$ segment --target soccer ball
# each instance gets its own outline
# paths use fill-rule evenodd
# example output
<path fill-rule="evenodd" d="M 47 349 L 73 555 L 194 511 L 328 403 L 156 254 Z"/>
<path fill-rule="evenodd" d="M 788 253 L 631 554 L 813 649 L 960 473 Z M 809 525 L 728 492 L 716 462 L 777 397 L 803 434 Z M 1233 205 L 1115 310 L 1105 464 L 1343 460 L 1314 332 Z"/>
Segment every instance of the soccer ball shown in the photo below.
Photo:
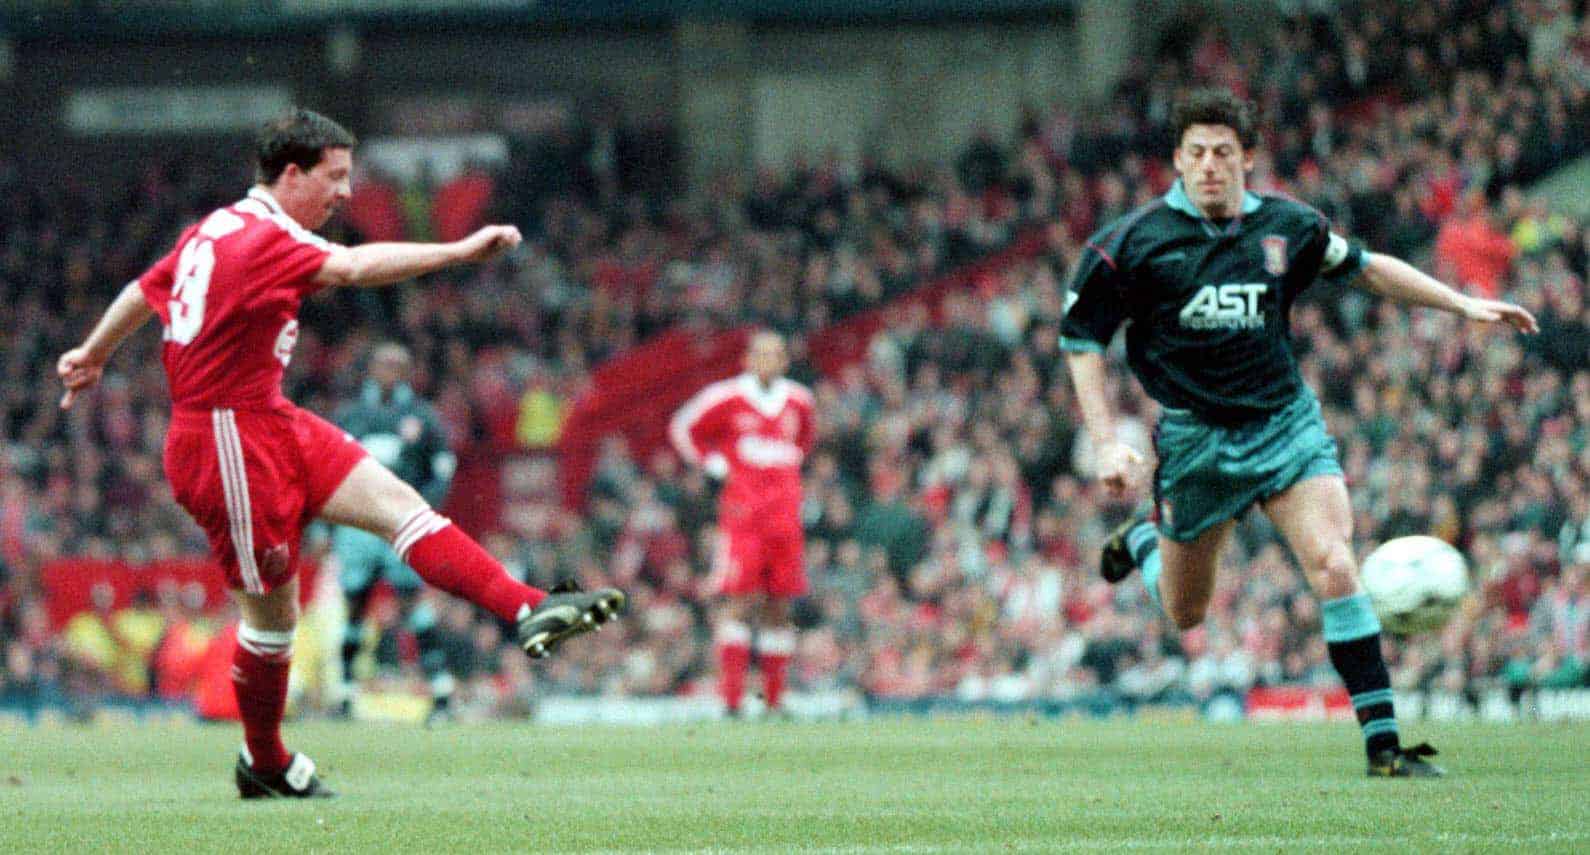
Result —
<path fill-rule="evenodd" d="M 1462 554 L 1448 543 L 1431 536 L 1405 536 L 1385 542 L 1366 557 L 1361 568 L 1362 585 L 1385 629 L 1396 635 L 1411 635 L 1434 631 L 1444 626 L 1461 603 L 1469 588 L 1467 564 Z"/>

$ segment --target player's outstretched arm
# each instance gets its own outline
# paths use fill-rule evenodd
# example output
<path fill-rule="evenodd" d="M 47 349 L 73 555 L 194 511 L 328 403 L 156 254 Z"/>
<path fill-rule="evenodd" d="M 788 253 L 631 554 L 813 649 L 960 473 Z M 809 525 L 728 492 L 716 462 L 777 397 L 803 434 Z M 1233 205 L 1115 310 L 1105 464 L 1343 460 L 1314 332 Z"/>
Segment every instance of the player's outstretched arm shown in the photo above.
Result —
<path fill-rule="evenodd" d="M 1083 421 L 1097 455 L 1096 476 L 1104 485 L 1111 496 L 1118 499 L 1125 499 L 1136 486 L 1141 457 L 1134 449 L 1116 439 L 1113 421 L 1106 395 L 1104 358 L 1100 352 L 1066 352 L 1067 364 L 1083 416 Z"/>
<path fill-rule="evenodd" d="M 1450 312 L 1472 320 L 1493 323 L 1506 323 L 1521 332 L 1533 334 L 1539 331 L 1537 320 L 1524 308 L 1501 301 L 1482 299 L 1461 294 L 1403 261 L 1392 256 L 1368 252 L 1364 268 L 1356 284 L 1376 294 L 1404 304 L 1430 307 Z"/>
<path fill-rule="evenodd" d="M 66 389 L 59 405 L 64 409 L 71 406 L 78 392 L 93 386 L 102 376 L 104 365 L 124 339 L 156 314 L 145 299 L 136 280 L 126 286 L 108 308 L 83 344 L 63 354 L 58 361 L 57 372 Z"/>
<path fill-rule="evenodd" d="M 431 273 L 455 264 L 487 261 L 519 245 L 522 239 L 517 227 L 506 225 L 485 226 L 462 240 L 446 243 L 409 243 L 391 242 L 366 244 L 350 248 L 338 247 L 331 252 L 314 278 L 318 284 L 337 286 L 378 286 L 391 284 Z"/>

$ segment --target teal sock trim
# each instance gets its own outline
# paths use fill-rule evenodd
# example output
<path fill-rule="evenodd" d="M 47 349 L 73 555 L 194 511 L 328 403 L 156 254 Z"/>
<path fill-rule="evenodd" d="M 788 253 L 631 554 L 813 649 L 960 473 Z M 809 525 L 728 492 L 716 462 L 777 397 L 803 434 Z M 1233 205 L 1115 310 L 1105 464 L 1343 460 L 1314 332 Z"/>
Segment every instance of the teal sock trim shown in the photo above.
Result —
<path fill-rule="evenodd" d="M 1377 704 L 1393 702 L 1393 693 L 1391 689 L 1383 689 L 1356 694 L 1351 696 L 1351 701 L 1354 708 L 1358 709 Z"/>
<path fill-rule="evenodd" d="M 1146 558 L 1145 552 L 1151 548 L 1157 550 L 1158 538 L 1157 528 L 1150 522 L 1144 521 L 1130 529 L 1125 537 L 1127 548 L 1137 562 L 1141 564 Z"/>
<path fill-rule="evenodd" d="M 1162 569 L 1161 555 L 1159 549 L 1154 549 L 1150 555 L 1141 563 L 1140 573 L 1150 598 L 1157 608 L 1163 608 L 1158 584 Z"/>
<path fill-rule="evenodd" d="M 1359 594 L 1321 602 L 1321 610 L 1324 640 L 1328 643 L 1346 642 L 1374 635 L 1381 631 L 1381 626 L 1366 594 Z"/>
<path fill-rule="evenodd" d="M 1363 735 L 1367 738 L 1385 734 L 1397 732 L 1397 725 L 1395 719 L 1391 718 L 1373 719 L 1362 724 Z"/>

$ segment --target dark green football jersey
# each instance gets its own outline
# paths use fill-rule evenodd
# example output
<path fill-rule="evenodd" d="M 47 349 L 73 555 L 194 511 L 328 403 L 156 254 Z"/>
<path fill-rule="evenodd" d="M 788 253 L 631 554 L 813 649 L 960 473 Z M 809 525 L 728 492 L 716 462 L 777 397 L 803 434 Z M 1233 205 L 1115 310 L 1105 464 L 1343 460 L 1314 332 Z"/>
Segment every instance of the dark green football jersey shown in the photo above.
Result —
<path fill-rule="evenodd" d="M 1192 204 L 1179 181 L 1163 197 L 1115 221 L 1089 239 L 1073 277 L 1062 332 L 1062 347 L 1071 351 L 1102 351 L 1125 322 L 1128 363 L 1150 396 L 1164 406 L 1191 411 L 1201 420 L 1218 425 L 1238 424 L 1274 412 L 1294 400 L 1303 387 L 1290 343 L 1289 312 L 1295 299 L 1323 275 L 1346 280 L 1363 268 L 1364 250 L 1331 233 L 1327 218 L 1308 205 L 1283 197 L 1246 194 L 1240 215 L 1223 224 L 1208 219 Z"/>
<path fill-rule="evenodd" d="M 413 487 L 433 506 L 439 505 L 445 496 L 456 468 L 456 458 L 448 448 L 440 421 L 432 408 L 405 384 L 396 385 L 390 395 L 384 395 L 376 383 L 367 380 L 358 399 L 338 409 L 334 421 L 361 443 L 376 460 Z"/>

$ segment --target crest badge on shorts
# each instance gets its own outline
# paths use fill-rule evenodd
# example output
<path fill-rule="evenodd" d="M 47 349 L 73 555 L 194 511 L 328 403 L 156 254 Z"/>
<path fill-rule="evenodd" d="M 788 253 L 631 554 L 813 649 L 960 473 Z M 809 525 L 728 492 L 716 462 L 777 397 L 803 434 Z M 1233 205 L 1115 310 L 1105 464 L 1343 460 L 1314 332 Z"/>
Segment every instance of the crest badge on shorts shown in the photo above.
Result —
<path fill-rule="evenodd" d="M 1279 235 L 1269 235 L 1261 239 L 1264 268 L 1267 273 L 1276 276 L 1283 276 L 1288 271 L 1287 245 L 1287 238 Z"/>

